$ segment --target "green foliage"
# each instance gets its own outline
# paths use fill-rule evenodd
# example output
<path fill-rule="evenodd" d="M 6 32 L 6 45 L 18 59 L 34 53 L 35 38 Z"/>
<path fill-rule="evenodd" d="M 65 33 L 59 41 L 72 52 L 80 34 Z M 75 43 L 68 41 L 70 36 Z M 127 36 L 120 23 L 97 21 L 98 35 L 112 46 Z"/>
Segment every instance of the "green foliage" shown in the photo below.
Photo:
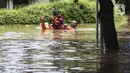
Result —
<path fill-rule="evenodd" d="M 130 14 L 130 0 L 116 0 L 116 3 L 120 4 L 124 4 L 125 6 L 125 14 L 128 15 Z"/>
<path fill-rule="evenodd" d="M 53 15 L 52 14 L 53 9 L 54 9 L 56 6 L 63 15 L 65 22 L 65 23 L 69 23 L 74 20 L 78 21 L 80 23 L 94 23 L 95 21 L 95 13 L 96 15 L 95 8 L 95 2 L 90 0 L 79 0 L 79 3 L 74 5 L 73 0 L 65 0 L 63 1 L 55 2 L 47 4 L 40 4 L 30 5 L 30 6 L 19 9 L 15 9 L 11 11 L 5 9 L 1 9 L 0 12 L 0 24 L 38 24 L 42 21 L 40 20 L 41 16 L 46 16 L 45 21 L 46 21 L 51 23 Z M 118 19 L 118 16 L 117 17 Z"/>
<path fill-rule="evenodd" d="M 121 12 L 117 6 L 115 6 L 114 11 L 114 16 L 115 20 L 114 18 L 115 22 L 121 22 L 126 20 L 124 13 L 121 13 Z"/>
<path fill-rule="evenodd" d="M 55 7 L 59 8 L 60 11 L 63 15 L 66 23 L 68 23 L 72 21 L 73 20 L 75 20 L 81 23 L 82 22 L 86 23 L 90 23 L 95 22 L 94 10 L 89 6 L 87 6 L 81 2 L 77 5 L 72 2 L 62 1 L 58 2 L 54 2 L 49 4 L 43 5 L 39 4 L 41 5 L 35 4 L 36 5 L 31 5 L 27 7 L 20 9 L 16 9 L 11 11 L 5 10 L 0 10 L 0 24 L 35 24 L 40 23 L 40 18 L 41 16 L 45 16 L 47 18 L 44 20 L 51 23 L 52 16 L 53 18 L 52 12 Z M 82 10 L 81 7 L 81 6 L 83 6 Z"/>
<path fill-rule="evenodd" d="M 121 4 L 123 4 L 129 0 L 116 0 L 116 3 Z"/>

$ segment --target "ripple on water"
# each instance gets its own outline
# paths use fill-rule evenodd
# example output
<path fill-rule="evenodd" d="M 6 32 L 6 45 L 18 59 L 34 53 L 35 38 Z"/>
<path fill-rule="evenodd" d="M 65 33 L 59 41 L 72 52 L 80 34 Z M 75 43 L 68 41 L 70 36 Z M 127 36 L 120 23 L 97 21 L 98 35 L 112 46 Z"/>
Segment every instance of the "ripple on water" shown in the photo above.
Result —
<path fill-rule="evenodd" d="M 63 50 L 63 52 L 70 52 L 73 53 L 71 52 L 76 52 L 76 50 Z"/>
<path fill-rule="evenodd" d="M 55 64 L 50 62 L 46 62 L 44 63 L 36 63 L 39 65 L 49 66 L 53 66 Z"/>
<path fill-rule="evenodd" d="M 74 57 L 72 58 L 63 58 L 64 60 L 68 60 L 68 61 L 70 60 L 77 61 L 75 60 L 79 61 L 77 60 L 82 61 L 84 60 L 79 57 Z"/>
<path fill-rule="evenodd" d="M 4 33 L 0 36 L 1 39 L 12 39 L 19 38 L 27 34 L 20 32 L 6 32 Z"/>
<path fill-rule="evenodd" d="M 73 68 L 70 68 L 70 70 L 84 70 L 84 68 L 82 67 L 77 67 Z"/>

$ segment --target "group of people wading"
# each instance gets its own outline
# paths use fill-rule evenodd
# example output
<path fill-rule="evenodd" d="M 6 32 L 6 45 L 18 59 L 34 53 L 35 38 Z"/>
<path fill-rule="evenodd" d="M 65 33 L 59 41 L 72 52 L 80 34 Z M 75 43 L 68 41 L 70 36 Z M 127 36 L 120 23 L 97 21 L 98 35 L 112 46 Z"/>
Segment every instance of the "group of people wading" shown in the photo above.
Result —
<path fill-rule="evenodd" d="M 44 21 L 45 17 L 43 15 L 41 19 L 42 21 L 41 25 L 43 29 L 57 29 L 70 30 L 75 30 L 77 25 L 77 22 L 76 21 L 72 21 L 70 25 L 72 26 L 70 27 L 64 24 L 64 19 L 62 15 L 58 9 L 56 8 L 53 12 L 52 23 L 53 24 L 51 24 L 47 27 L 46 23 Z"/>

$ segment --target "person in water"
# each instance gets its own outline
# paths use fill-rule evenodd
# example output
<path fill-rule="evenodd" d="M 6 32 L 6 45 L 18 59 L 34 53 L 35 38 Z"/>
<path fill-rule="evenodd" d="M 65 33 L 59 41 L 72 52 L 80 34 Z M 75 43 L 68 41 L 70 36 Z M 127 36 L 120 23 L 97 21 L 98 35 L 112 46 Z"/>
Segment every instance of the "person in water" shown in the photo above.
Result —
<path fill-rule="evenodd" d="M 59 9 L 56 9 L 53 11 L 52 24 L 53 29 L 64 29 L 64 21 L 63 17 L 59 11 L 57 10 Z"/>

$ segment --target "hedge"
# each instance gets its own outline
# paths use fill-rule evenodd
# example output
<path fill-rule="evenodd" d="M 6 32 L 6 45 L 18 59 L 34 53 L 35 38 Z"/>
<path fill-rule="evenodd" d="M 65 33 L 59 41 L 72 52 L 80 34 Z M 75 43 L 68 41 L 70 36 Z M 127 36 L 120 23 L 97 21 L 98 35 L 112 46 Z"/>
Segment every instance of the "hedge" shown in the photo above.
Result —
<path fill-rule="evenodd" d="M 73 20 L 75 20 L 79 22 L 80 23 L 94 23 L 95 21 L 95 3 L 94 1 L 88 2 L 79 2 L 79 4 L 74 4 L 73 2 L 69 1 L 62 1 L 58 2 L 55 2 L 44 5 L 45 4 L 40 4 L 30 5 L 27 7 L 22 8 L 18 9 L 15 9 L 11 11 L 4 9 L 0 9 L 0 24 L 36 24 L 40 23 L 40 18 L 41 16 L 45 16 L 46 17 L 45 20 L 46 21 L 50 23 L 51 23 L 52 15 L 53 17 L 52 12 L 55 7 L 59 8 L 59 10 L 63 15 L 65 22 L 65 23 L 69 23 Z"/>

